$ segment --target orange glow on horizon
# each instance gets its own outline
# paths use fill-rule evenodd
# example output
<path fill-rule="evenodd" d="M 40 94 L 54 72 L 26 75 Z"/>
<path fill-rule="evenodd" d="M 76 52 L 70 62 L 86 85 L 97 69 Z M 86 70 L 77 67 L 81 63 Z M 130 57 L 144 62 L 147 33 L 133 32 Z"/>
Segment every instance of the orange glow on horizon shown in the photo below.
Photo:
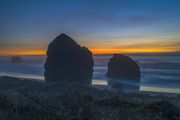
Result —
<path fill-rule="evenodd" d="M 46 53 L 46 51 L 44 50 L 7 50 L 5 51 L 0 51 L 0 56 L 13 56 L 18 55 L 16 56 L 30 55 L 45 55 Z"/>
<path fill-rule="evenodd" d="M 164 49 L 93 49 L 91 50 L 93 54 L 105 54 L 120 53 L 160 53 L 163 52 L 161 53 L 168 52 L 178 52 L 176 50 Z"/>
<path fill-rule="evenodd" d="M 161 53 L 166 52 L 177 52 L 176 50 L 168 49 L 89 49 L 91 50 L 93 54 L 106 54 L 121 53 L 159 53 L 163 52 Z M 46 54 L 46 50 L 8 50 L 4 51 L 0 51 L 0 56 L 7 56 L 22 55 L 44 55 Z"/>

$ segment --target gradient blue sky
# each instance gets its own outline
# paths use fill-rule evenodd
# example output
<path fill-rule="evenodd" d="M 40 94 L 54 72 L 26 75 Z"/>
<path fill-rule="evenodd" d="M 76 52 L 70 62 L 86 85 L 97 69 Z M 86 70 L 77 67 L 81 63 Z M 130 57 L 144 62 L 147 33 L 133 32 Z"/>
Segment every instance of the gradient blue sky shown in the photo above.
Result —
<path fill-rule="evenodd" d="M 94 51 L 103 52 L 110 52 L 114 51 L 121 52 L 133 51 L 146 52 L 153 52 L 168 51 L 166 52 L 180 51 L 180 0 L 0 0 L 0 55 L 4 55 L 8 53 L 27 51 L 45 51 L 49 42 L 53 40 L 56 36 L 62 32 L 65 33 L 75 39 L 79 44 L 84 45 Z"/>

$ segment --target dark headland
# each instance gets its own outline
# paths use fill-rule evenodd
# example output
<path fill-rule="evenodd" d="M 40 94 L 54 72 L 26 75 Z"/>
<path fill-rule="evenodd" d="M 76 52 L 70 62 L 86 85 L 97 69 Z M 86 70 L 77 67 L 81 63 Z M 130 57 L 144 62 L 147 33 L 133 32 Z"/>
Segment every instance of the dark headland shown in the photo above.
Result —
<path fill-rule="evenodd" d="M 95 87 L 75 83 L 63 82 L 63 81 L 56 83 L 46 84 L 43 82 L 38 82 L 35 80 L 24 79 L 8 77 L 0 77 L 0 109 L 1 113 L 0 116 L 0 120 L 99 120 L 103 119 L 114 120 L 145 120 L 144 117 L 147 120 L 179 120 L 180 116 L 180 104 L 179 106 L 180 96 L 177 94 L 148 93 L 130 93 L 104 90 L 102 89 L 100 90 Z"/>

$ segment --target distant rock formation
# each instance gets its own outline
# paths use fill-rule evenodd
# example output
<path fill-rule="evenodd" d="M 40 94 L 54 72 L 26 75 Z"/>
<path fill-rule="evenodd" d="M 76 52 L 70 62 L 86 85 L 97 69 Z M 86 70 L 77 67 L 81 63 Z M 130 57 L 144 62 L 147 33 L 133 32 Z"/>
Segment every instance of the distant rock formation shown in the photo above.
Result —
<path fill-rule="evenodd" d="M 65 81 L 76 82 L 84 84 L 89 84 L 89 86 L 92 82 L 93 70 L 93 66 L 94 64 L 92 54 L 86 47 L 82 47 L 76 43 L 73 39 L 66 35 L 62 33 L 57 37 L 49 44 L 47 54 L 47 58 L 44 66 L 45 70 L 45 81 L 48 82 L 54 82 Z"/>
<path fill-rule="evenodd" d="M 119 54 L 114 54 L 112 58 L 110 60 L 108 64 L 108 71 L 106 75 L 107 76 L 110 78 L 113 78 L 117 80 L 127 80 L 140 81 L 140 69 L 138 65 L 134 60 L 129 57 L 125 55 Z M 122 85 L 110 81 L 108 84 L 113 87 L 116 88 L 121 87 Z"/>
<path fill-rule="evenodd" d="M 21 63 L 22 61 L 21 57 L 19 56 L 12 56 L 11 59 L 11 63 Z"/>

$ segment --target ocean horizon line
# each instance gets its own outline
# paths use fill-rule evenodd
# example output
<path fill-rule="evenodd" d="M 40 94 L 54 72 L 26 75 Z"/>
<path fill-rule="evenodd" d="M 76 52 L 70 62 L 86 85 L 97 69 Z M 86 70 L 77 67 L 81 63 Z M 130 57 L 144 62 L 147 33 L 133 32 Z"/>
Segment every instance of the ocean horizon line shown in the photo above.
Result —
<path fill-rule="evenodd" d="M 147 52 L 145 53 L 93 53 L 93 55 L 109 55 L 118 54 L 133 55 L 171 55 L 176 54 L 174 55 L 180 54 L 180 52 Z M 30 54 L 25 55 L 27 54 L 21 55 L 17 55 L 19 54 L 15 55 L 0 55 L 0 57 L 8 57 L 19 56 L 23 56 L 21 57 L 26 56 L 46 56 L 46 54 L 39 54 L 35 55 L 37 54 L 33 55 L 35 54 L 29 55 Z"/>

